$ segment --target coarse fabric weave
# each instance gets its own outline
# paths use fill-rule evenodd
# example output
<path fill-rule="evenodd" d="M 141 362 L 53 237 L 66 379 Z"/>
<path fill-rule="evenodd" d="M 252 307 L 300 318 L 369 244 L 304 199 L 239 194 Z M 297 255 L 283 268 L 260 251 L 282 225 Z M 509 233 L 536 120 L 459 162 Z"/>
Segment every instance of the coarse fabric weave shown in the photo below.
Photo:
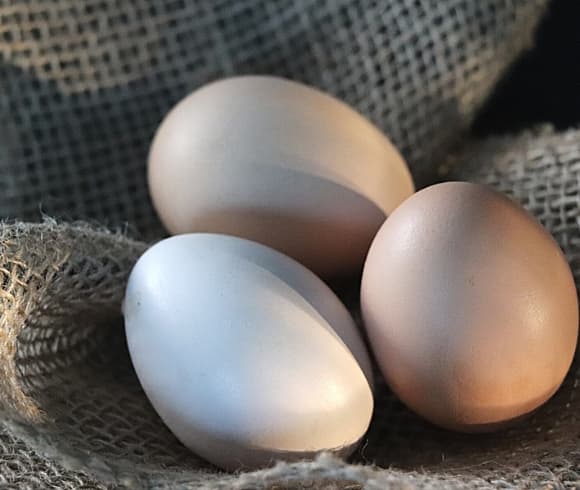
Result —
<path fill-rule="evenodd" d="M 501 74 L 521 50 L 531 45 L 533 29 L 548 0 L 385 0 L 236 0 L 158 1 L 75 0 L 15 1 L 0 8 L 0 155 L 1 173 L 0 215 L 36 221 L 42 214 L 68 220 L 82 219 L 113 227 L 128 225 L 132 234 L 150 240 L 163 233 L 147 195 L 145 167 L 150 141 L 163 116 L 181 98 L 204 83 L 223 76 L 252 73 L 284 76 L 317 86 L 354 106 L 384 130 L 407 158 L 419 183 L 431 177 L 447 151 L 460 137 Z"/>
<path fill-rule="evenodd" d="M 147 401 L 133 372 L 125 344 L 120 305 L 130 268 L 149 244 L 164 234 L 150 204 L 145 181 L 146 157 L 152 134 L 169 107 L 197 86 L 224 75 L 255 73 L 282 75 L 317 86 L 350 103 L 385 131 L 403 153 L 421 186 L 440 178 L 484 182 L 514 197 L 544 224 L 565 251 L 578 283 L 580 276 L 580 130 L 557 134 L 549 128 L 473 142 L 467 133 L 470 122 L 502 74 L 518 54 L 529 47 L 547 1 L 522 0 L 260 1 L 60 1 L 0 2 L 0 215 L 8 220 L 0 226 L 0 391 L 0 488 L 169 488 L 248 489 L 580 488 L 580 363 L 576 360 L 562 388 L 543 408 L 511 430 L 485 435 L 463 435 L 435 428 L 408 411 L 378 379 L 375 416 L 364 442 L 347 463 L 323 454 L 316 461 L 286 464 L 256 472 L 225 474 L 185 449 L 166 428 Z M 356 283 L 339 290 L 357 318 Z"/>

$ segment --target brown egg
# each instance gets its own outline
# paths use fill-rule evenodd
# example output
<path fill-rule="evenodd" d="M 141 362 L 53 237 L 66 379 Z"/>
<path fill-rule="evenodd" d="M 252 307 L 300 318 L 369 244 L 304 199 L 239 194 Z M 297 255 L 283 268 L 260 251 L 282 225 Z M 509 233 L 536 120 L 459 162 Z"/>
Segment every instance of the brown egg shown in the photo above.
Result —
<path fill-rule="evenodd" d="M 419 192 L 404 202 L 387 220 L 374 240 L 365 264 L 361 295 L 364 320 L 375 355 L 386 380 L 403 402 L 420 415 L 440 426 L 468 432 L 491 430 L 531 412 L 551 397 L 563 381 L 572 361 L 578 336 L 578 310 L 577 295 L 570 268 L 557 244 L 541 225 L 511 200 L 486 187 L 469 183 L 452 182 L 433 186 Z"/>
<path fill-rule="evenodd" d="M 248 76 L 226 79 L 204 86 L 180 102 L 167 116 L 156 133 L 149 156 L 149 185 L 154 204 L 164 224 L 171 233 L 204 232 L 223 233 L 253 240 L 277 249 L 291 256 L 321 275 L 335 276 L 361 269 L 372 239 L 388 214 L 414 190 L 410 173 L 400 154 L 378 129 L 347 105 L 315 89 L 283 79 L 261 76 Z"/>

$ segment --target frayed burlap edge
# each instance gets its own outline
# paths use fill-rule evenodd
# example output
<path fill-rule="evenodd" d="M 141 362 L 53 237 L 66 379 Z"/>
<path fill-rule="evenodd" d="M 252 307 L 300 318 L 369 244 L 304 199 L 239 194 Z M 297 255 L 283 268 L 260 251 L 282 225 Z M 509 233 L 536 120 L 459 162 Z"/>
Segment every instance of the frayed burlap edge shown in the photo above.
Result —
<path fill-rule="evenodd" d="M 91 331 L 102 327 L 102 321 L 118 314 L 127 276 L 134 262 L 146 248 L 144 244 L 128 239 L 121 234 L 93 228 L 86 224 L 59 224 L 49 219 L 41 224 L 5 223 L 0 224 L 0 346 L 0 402 L 5 410 L 29 422 L 40 422 L 45 416 L 28 392 L 34 386 L 29 386 L 26 378 L 33 379 L 36 385 L 48 383 L 53 372 L 79 360 L 88 349 L 79 348 L 80 342 L 63 342 L 63 333 L 78 327 L 77 338 L 91 342 Z M 29 376 L 23 377 L 22 369 L 27 357 L 32 357 L 43 367 Z M 23 347 L 18 339 L 29 329 L 34 329 L 41 318 L 43 323 L 26 342 L 30 345 L 30 353 L 20 351 Z M 42 359 L 47 354 L 54 354 L 61 362 L 52 364 Z M 80 316 L 83 320 L 77 326 L 75 322 Z M 69 304 L 75 304 L 75 308 L 68 310 Z M 73 317 L 67 316 L 67 311 L 73 312 Z"/>

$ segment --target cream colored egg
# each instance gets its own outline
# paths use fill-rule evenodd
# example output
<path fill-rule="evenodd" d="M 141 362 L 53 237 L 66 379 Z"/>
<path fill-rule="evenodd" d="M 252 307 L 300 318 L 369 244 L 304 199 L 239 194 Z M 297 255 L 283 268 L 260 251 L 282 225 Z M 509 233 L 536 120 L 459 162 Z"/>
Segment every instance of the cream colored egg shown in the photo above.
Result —
<path fill-rule="evenodd" d="M 124 302 L 124 312 L 129 350 L 138 377 L 150 401 L 165 423 L 184 444 L 206 459 L 225 469 L 248 468 L 266 466 L 279 459 L 294 460 L 310 457 L 325 449 L 345 456 L 354 449 L 368 428 L 373 408 L 373 395 L 364 370 L 370 377 L 370 365 L 367 353 L 354 323 L 336 296 L 313 274 L 298 263 L 278 252 L 256 243 L 226 235 L 186 234 L 160 241 L 140 258 L 130 276 Z"/>
<path fill-rule="evenodd" d="M 198 89 L 175 106 L 163 121 L 154 138 L 149 156 L 148 179 L 153 202 L 163 222 L 171 233 L 206 232 L 224 233 L 250 239 L 270 246 L 291 256 L 323 276 L 336 276 L 360 270 L 372 238 L 384 220 L 414 189 L 408 168 L 397 150 L 377 128 L 347 105 L 313 88 L 284 79 L 264 76 L 244 76 L 217 81 Z"/>

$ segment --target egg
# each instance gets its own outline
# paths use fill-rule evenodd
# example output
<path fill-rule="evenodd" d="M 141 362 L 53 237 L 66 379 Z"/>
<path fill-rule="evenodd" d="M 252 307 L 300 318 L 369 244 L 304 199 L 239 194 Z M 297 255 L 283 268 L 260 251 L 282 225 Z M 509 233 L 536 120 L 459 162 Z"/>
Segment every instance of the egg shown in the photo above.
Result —
<path fill-rule="evenodd" d="M 361 306 L 371 345 L 385 379 L 393 390 L 408 407 L 437 425 L 466 432 L 488 431 L 508 425 L 535 410 L 556 392 L 571 365 L 578 337 L 578 303 L 573 277 L 564 255 L 548 232 L 523 209 L 508 198 L 484 186 L 461 182 L 450 182 L 426 188 L 405 201 L 382 226 L 371 246 L 364 269 L 361 291 Z"/>
<path fill-rule="evenodd" d="M 368 353 L 351 317 L 335 295 L 319 278 L 294 260 L 268 247 L 243 239 L 223 235 L 196 233 L 168 238 L 151 247 L 138 261 L 130 274 L 123 307 L 129 352 L 142 387 L 160 417 L 182 443 L 207 460 L 227 470 L 267 466 L 279 459 L 290 461 L 310 457 L 323 450 L 346 456 L 352 452 L 367 430 L 373 410 L 373 396 L 369 381 L 371 373 Z"/>
<path fill-rule="evenodd" d="M 402 157 L 386 136 L 361 115 L 345 104 L 318 90 L 289 80 L 265 76 L 242 76 L 216 81 L 200 88 L 177 104 L 163 120 L 153 139 L 148 162 L 148 183 L 154 205 L 169 233 L 208 232 L 229 234 L 259 242 L 289 255 L 323 277 L 336 277 L 360 271 L 372 239 L 388 214 L 414 191 L 411 175 Z"/>

